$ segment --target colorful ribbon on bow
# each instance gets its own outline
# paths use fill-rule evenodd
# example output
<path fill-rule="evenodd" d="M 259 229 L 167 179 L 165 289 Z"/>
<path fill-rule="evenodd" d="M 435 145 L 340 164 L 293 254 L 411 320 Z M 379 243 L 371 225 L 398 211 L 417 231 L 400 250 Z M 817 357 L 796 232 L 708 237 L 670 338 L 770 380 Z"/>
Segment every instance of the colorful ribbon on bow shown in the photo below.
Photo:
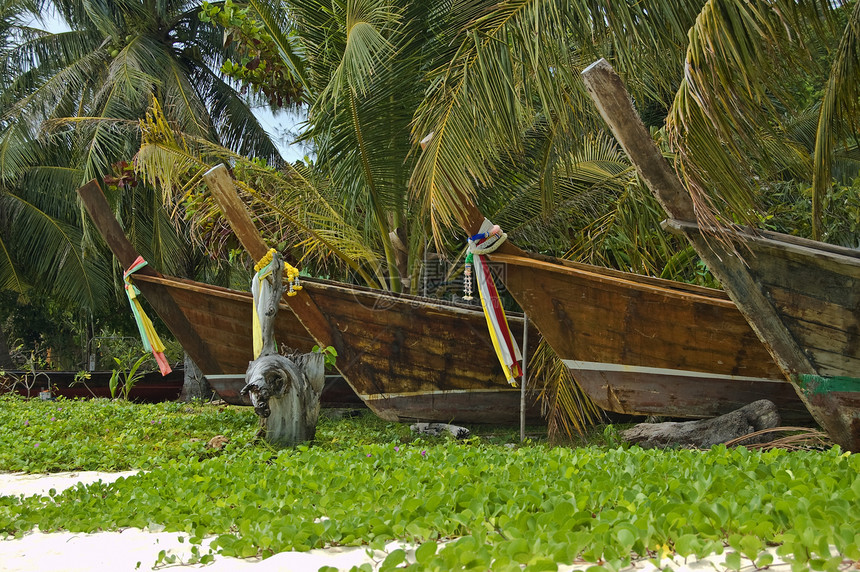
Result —
<path fill-rule="evenodd" d="M 514 342 L 493 278 L 486 260 L 481 253 L 494 251 L 503 239 L 501 231 L 486 220 L 481 233 L 469 238 L 469 252 L 467 256 L 467 261 L 472 263 L 484 313 L 486 318 L 492 343 L 506 378 L 511 385 L 516 386 L 515 378 L 523 376 L 520 363 L 522 359 L 519 348 Z"/>
<path fill-rule="evenodd" d="M 264 297 L 268 299 L 272 284 L 267 278 L 273 273 L 273 256 L 278 252 L 272 247 L 261 260 L 256 263 L 254 268 L 256 273 L 253 278 L 251 286 L 252 296 L 252 324 L 254 360 L 259 357 L 263 347 L 260 310 L 258 308 L 258 300 Z M 289 288 L 287 292 L 287 296 L 294 296 L 303 288 L 299 280 L 299 270 L 284 261 L 284 272 Z"/>
<path fill-rule="evenodd" d="M 152 351 L 163 377 L 172 371 L 163 353 L 165 348 L 154 328 L 152 322 L 144 311 L 138 298 L 140 291 L 132 284 L 130 276 L 148 263 L 140 255 L 124 273 L 123 277 L 125 291 L 127 296 L 140 333 L 145 350 Z"/>
<path fill-rule="evenodd" d="M 252 295 L 252 321 L 253 343 L 253 355 L 255 360 L 259 357 L 263 347 L 261 324 L 260 310 L 258 306 L 258 302 L 263 294 L 268 295 L 268 291 L 271 287 L 270 283 L 266 278 L 271 275 L 273 256 L 277 251 L 272 247 L 267 253 L 254 267 L 256 273 L 252 279 L 251 289 Z"/>

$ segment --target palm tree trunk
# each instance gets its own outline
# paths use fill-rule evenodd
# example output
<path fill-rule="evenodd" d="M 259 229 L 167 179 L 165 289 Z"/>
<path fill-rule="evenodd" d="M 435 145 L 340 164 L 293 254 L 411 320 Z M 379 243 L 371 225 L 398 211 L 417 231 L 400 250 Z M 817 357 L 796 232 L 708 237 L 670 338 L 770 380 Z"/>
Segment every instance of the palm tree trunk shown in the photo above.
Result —
<path fill-rule="evenodd" d="M 180 396 L 180 400 L 187 402 L 194 400 L 207 400 L 211 398 L 213 392 L 209 384 L 198 367 L 186 352 L 184 355 L 184 378 L 183 385 Z"/>
<path fill-rule="evenodd" d="M 15 367 L 11 357 L 7 343 L 6 334 L 0 325 L 0 369 L 11 369 Z"/>

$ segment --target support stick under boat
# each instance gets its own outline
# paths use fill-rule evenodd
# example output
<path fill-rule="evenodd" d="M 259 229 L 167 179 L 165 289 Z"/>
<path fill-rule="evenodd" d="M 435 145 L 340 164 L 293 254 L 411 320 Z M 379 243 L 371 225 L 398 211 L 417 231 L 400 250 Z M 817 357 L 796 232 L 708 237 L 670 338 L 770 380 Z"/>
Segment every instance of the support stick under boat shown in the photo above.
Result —
<path fill-rule="evenodd" d="M 528 317 L 524 312 L 523 333 L 522 358 L 522 374 L 521 381 L 520 404 L 520 439 L 522 443 L 525 439 L 526 405 L 527 363 L 528 328 Z"/>

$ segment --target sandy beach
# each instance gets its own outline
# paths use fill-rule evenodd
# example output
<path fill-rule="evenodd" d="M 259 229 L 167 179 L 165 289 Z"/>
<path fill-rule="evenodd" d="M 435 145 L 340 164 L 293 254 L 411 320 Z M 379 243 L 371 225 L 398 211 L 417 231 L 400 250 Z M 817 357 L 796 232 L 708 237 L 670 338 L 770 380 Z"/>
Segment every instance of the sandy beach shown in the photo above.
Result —
<path fill-rule="evenodd" d="M 187 534 L 129 528 L 121 531 L 101 532 L 90 534 L 64 532 L 50 533 L 32 532 L 19 539 L 5 539 L 0 542 L 0 570 L 7 572 L 31 572 L 35 570 L 47 570 L 69 572 L 82 572 L 102 569 L 115 571 L 152 569 L 162 549 L 176 556 L 179 562 L 189 562 L 192 556 L 190 544 L 179 539 L 187 539 Z M 365 549 L 351 547 L 283 553 L 265 560 L 243 559 L 215 556 L 215 561 L 208 565 L 196 564 L 191 567 L 223 572 L 246 569 L 255 572 L 292 570 L 301 571 L 314 571 L 323 566 L 331 566 L 346 570 L 364 563 L 379 564 L 386 555 L 381 552 L 371 558 Z M 112 482 L 120 478 L 134 475 L 136 471 L 109 473 L 83 471 L 48 474 L 0 473 L 0 496 L 47 495 L 52 488 L 58 492 L 79 483 Z M 209 538 L 199 548 L 201 555 L 208 554 Z M 387 549 L 392 550 L 402 547 L 402 543 L 391 543 Z"/>

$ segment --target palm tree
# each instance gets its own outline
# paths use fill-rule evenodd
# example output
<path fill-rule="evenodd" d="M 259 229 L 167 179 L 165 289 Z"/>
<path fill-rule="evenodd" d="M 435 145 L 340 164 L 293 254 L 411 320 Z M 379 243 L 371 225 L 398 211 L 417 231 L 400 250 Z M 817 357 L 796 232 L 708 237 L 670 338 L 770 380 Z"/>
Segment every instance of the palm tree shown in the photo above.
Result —
<path fill-rule="evenodd" d="M 254 0 L 248 2 L 272 47 L 266 52 L 279 54 L 265 64 L 279 67 L 302 86 L 303 103 L 309 109 L 303 139 L 312 143 L 316 153 L 315 170 L 327 179 L 336 204 L 342 205 L 364 235 L 365 244 L 379 251 L 385 266 L 372 274 L 386 274 L 380 285 L 394 291 L 417 290 L 420 264 L 429 240 L 422 210 L 410 202 L 408 183 L 416 157 L 412 148 L 410 129 L 411 118 L 427 87 L 426 70 L 440 44 L 435 27 L 447 17 L 447 9 L 424 2 L 392 2 L 384 0 L 337 0 L 333 3 L 310 0 L 261 2 Z M 228 29 L 229 33 L 242 38 L 243 29 Z"/>
<path fill-rule="evenodd" d="M 253 115 L 243 97 L 216 72 L 225 56 L 220 31 L 198 20 L 199 4 L 188 0 L 157 2 L 145 0 L 123 0 L 107 3 L 88 0 L 57 0 L 52 4 L 71 28 L 69 32 L 33 34 L 6 54 L 10 64 L 2 97 L 6 117 L 48 122 L 52 134 L 61 137 L 65 131 L 74 130 L 82 152 L 81 165 L 85 179 L 108 173 L 110 164 L 132 155 L 140 141 L 134 136 L 138 119 L 143 117 L 152 96 L 163 103 L 167 117 L 184 131 L 216 140 L 245 154 L 259 156 L 271 161 L 278 160 L 278 152 Z"/>
<path fill-rule="evenodd" d="M 60 285 L 56 293 L 84 307 L 93 308 L 104 300 L 107 289 L 112 287 L 106 261 L 100 257 L 73 190 L 89 179 L 113 177 L 114 165 L 133 156 L 140 146 L 139 120 L 143 119 L 153 97 L 163 102 L 167 118 L 183 130 L 277 164 L 281 156 L 234 84 L 224 80 L 218 69 L 226 55 L 220 30 L 199 20 L 199 3 L 187 0 L 119 0 L 111 3 L 88 0 L 29 0 L 19 3 L 4 1 L 0 6 L 10 17 L 3 19 L 0 77 L 0 237 L 0 288 L 23 291 L 33 283 L 45 288 Z M 124 213 L 127 227 L 148 243 L 137 246 L 154 257 L 152 262 L 167 270 L 188 259 L 185 242 L 179 239 L 152 186 L 120 186 L 107 189 L 119 213 Z M 68 31 L 52 33 L 27 25 L 28 19 L 51 7 L 68 26 Z"/>
<path fill-rule="evenodd" d="M 256 213 L 277 212 L 293 232 L 288 244 L 301 243 L 304 256 L 320 260 L 327 249 L 353 270 L 354 277 L 371 285 L 400 290 L 408 278 L 410 290 L 417 292 L 422 259 L 430 237 L 429 211 L 412 200 L 408 184 L 417 158 L 411 142 L 411 121 L 429 86 L 426 75 L 449 59 L 449 31 L 461 29 L 473 14 L 468 10 L 453 10 L 447 4 L 434 9 L 426 3 L 395 3 L 379 0 L 326 3 L 316 1 L 260 2 L 250 1 L 253 12 L 232 7 L 210 7 L 205 16 L 221 23 L 232 41 L 254 46 L 254 56 L 243 59 L 276 75 L 288 75 L 301 84 L 308 117 L 304 139 L 312 142 L 317 155 L 309 174 L 294 166 L 278 174 L 237 158 L 231 158 L 239 184 L 261 208 Z M 149 177 L 181 182 L 173 185 L 177 195 L 193 192 L 191 183 L 217 155 L 185 135 L 181 140 L 161 130 L 159 135 L 148 138 L 138 157 L 138 164 Z M 543 236 L 550 248 L 560 248 L 548 225 L 537 220 L 522 224 L 523 235 Z M 572 407 L 581 405 L 575 385 L 559 385 L 549 400 Z M 526 186 L 492 196 L 500 205 L 510 200 L 529 203 Z M 451 233 L 437 233 L 438 246 L 462 251 L 463 243 Z M 271 217 L 262 216 L 257 223 L 268 224 L 268 236 L 286 236 Z M 229 69 L 243 80 L 257 70 L 230 63 Z M 205 219 L 208 208 L 204 198 L 194 198 L 193 210 Z M 380 269 L 373 268 L 374 251 L 387 267 L 389 276 L 380 276 Z M 560 185 L 574 196 L 579 188 L 571 177 Z M 554 368 L 550 358 L 545 359 L 547 369 Z M 584 418 L 592 413 L 584 406 Z M 185 178 L 177 174 L 187 168 Z"/>
<path fill-rule="evenodd" d="M 716 211 L 749 222 L 754 198 L 768 190 L 767 182 L 800 174 L 814 181 L 815 206 L 831 180 L 830 151 L 838 138 L 853 148 L 856 116 L 858 8 L 819 0 L 760 2 L 717 0 L 677 3 L 660 0 L 632 3 L 535 2 L 523 1 L 483 6 L 452 42 L 454 59 L 431 76 L 432 89 L 414 118 L 414 140 L 432 131 L 435 135 L 417 163 L 412 180 L 413 188 L 432 214 L 435 229 L 450 226 L 464 198 L 475 200 L 486 189 L 507 184 L 495 161 L 516 160 L 526 151 L 527 134 L 542 122 L 548 125 L 540 188 L 543 208 L 552 205 L 553 173 L 564 164 L 566 152 L 603 127 L 582 87 L 579 71 L 598 57 L 607 57 L 625 78 L 647 125 L 665 129 L 668 148 L 699 202 L 701 215 Z M 780 129 L 780 122 L 806 109 L 809 102 L 795 96 L 821 89 L 814 156 L 800 157 L 801 145 Z M 813 207 L 813 228 L 817 227 L 821 208 Z"/>

